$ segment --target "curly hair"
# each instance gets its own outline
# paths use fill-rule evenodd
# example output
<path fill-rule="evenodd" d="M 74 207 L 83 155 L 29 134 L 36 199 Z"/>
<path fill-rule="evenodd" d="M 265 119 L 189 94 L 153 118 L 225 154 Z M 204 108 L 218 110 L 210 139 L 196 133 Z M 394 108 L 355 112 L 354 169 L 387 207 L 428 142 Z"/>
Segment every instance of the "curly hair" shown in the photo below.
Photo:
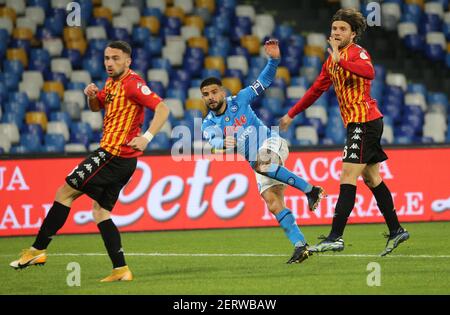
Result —
<path fill-rule="evenodd" d="M 354 42 L 357 42 L 366 28 L 366 21 L 362 13 L 352 8 L 348 8 L 344 9 L 341 9 L 336 12 L 332 18 L 331 24 L 336 21 L 342 21 L 347 22 L 351 26 L 351 30 L 356 33 L 354 40 Z"/>

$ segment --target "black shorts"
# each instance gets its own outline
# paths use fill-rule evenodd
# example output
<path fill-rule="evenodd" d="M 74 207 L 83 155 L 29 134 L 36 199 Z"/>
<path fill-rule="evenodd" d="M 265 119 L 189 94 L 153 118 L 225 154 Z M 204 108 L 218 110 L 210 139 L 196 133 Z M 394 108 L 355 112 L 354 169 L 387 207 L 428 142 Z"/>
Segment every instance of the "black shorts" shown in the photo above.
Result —
<path fill-rule="evenodd" d="M 381 139 L 383 131 L 383 121 L 381 117 L 375 120 L 363 123 L 349 123 L 347 127 L 347 132 L 346 145 L 343 154 L 343 162 L 361 164 L 375 164 L 387 160 L 388 158 L 381 145 Z"/>
<path fill-rule="evenodd" d="M 103 208 L 110 211 L 112 210 L 119 196 L 120 191 L 130 179 L 136 168 L 137 158 L 124 158 L 112 155 L 100 147 L 92 153 L 73 170 L 66 178 L 66 183 L 73 188 L 84 193 L 97 202 Z"/>

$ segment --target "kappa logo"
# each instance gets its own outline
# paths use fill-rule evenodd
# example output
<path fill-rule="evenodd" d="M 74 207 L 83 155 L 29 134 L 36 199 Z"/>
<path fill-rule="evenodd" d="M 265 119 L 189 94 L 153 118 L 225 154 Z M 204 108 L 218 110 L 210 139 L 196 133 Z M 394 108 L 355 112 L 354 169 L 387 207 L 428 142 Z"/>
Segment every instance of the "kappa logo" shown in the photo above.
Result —
<path fill-rule="evenodd" d="M 80 171 L 76 172 L 77 174 L 81 179 L 82 180 L 84 180 L 85 175 L 84 171 Z"/>
<path fill-rule="evenodd" d="M 350 149 L 359 149 L 359 147 L 357 143 L 353 143 L 350 147 Z"/>
<path fill-rule="evenodd" d="M 353 135 L 351 139 L 354 140 L 361 140 L 361 138 L 358 134 L 354 134 L 356 135 Z"/>
<path fill-rule="evenodd" d="M 358 158 L 357 154 L 353 153 L 351 154 L 350 154 L 349 158 L 352 159 L 358 159 Z"/>
<path fill-rule="evenodd" d="M 93 168 L 91 164 L 84 164 L 84 166 L 89 173 L 93 172 L 92 171 L 92 167 Z"/>
<path fill-rule="evenodd" d="M 78 187 L 78 181 L 76 179 L 72 179 L 70 180 L 73 185 L 77 187 Z"/>
<path fill-rule="evenodd" d="M 361 134 L 362 132 L 362 130 L 358 127 L 356 128 L 355 129 L 353 133 L 357 134 Z"/>
<path fill-rule="evenodd" d="M 99 166 L 100 162 L 100 159 L 97 157 L 92 157 L 92 159 L 97 166 Z"/>
<path fill-rule="evenodd" d="M 100 151 L 98 154 L 100 158 L 104 160 L 106 158 L 106 154 L 104 152 Z"/>

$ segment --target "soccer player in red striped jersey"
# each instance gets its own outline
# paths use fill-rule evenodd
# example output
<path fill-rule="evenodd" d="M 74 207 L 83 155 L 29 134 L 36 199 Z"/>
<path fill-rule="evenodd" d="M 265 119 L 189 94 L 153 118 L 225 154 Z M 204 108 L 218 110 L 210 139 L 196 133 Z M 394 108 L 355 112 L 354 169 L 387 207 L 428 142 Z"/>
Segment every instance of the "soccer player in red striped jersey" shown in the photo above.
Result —
<path fill-rule="evenodd" d="M 329 56 L 323 66 L 320 74 L 305 94 L 288 112 L 280 121 L 280 130 L 286 130 L 296 115 L 311 106 L 333 83 L 339 105 L 342 119 L 347 131 L 347 137 L 343 155 L 343 167 L 340 180 L 340 194 L 336 205 L 330 234 L 323 241 L 309 249 L 312 252 L 339 251 L 344 249 L 343 233 L 349 216 L 354 206 L 356 193 L 357 178 L 362 175 L 365 183 L 371 190 L 384 217 L 390 232 L 385 249 L 381 254 L 383 256 L 388 254 L 402 242 L 409 238 L 409 233 L 401 227 L 396 214 L 391 193 L 379 175 L 379 163 L 388 159 L 380 144 L 383 130 L 383 116 L 377 106 L 377 101 L 370 96 L 371 80 L 375 78 L 375 73 L 370 56 L 365 49 L 355 43 L 364 31 L 366 26 L 364 17 L 361 13 L 353 9 L 340 9 L 333 17 L 331 23 L 331 35 L 329 39 L 330 48 L 328 48 Z"/>
<path fill-rule="evenodd" d="M 99 229 L 109 256 L 113 265 L 113 272 L 101 282 L 132 280 L 133 276 L 130 270 L 126 264 L 119 231 L 111 219 L 110 214 L 118 198 L 120 192 L 135 171 L 137 160 L 153 137 L 162 127 L 169 115 L 169 110 L 160 97 L 149 89 L 145 81 L 137 74 L 129 68 L 131 63 L 131 48 L 128 43 L 121 41 L 114 41 L 109 44 L 104 52 L 104 64 L 109 77 L 101 91 L 92 83 L 88 85 L 84 91 L 88 99 L 90 109 L 95 112 L 104 110 L 103 135 L 99 148 L 93 152 L 74 169 L 66 178 L 66 183 L 57 190 L 55 200 L 47 215 L 31 248 L 24 250 L 20 258 L 9 265 L 16 269 L 22 269 L 31 265 L 44 264 L 47 258 L 46 250 L 52 238 L 64 224 L 68 216 L 73 201 L 85 193 L 93 200 L 93 218 Z M 144 134 L 140 135 L 141 129 L 144 119 L 144 107 L 154 110 L 155 114 L 149 128 Z"/>

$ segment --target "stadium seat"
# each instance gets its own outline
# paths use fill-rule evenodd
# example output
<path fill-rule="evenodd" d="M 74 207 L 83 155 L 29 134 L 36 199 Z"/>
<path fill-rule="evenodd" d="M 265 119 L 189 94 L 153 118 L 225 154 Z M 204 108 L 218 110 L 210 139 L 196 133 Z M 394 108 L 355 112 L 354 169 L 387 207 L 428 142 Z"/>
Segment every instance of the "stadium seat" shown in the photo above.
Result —
<path fill-rule="evenodd" d="M 397 25 L 397 24 L 400 20 L 401 16 L 401 9 L 398 3 L 382 3 L 381 8 L 383 27 L 391 31 L 396 29 Z"/>
<path fill-rule="evenodd" d="M 61 55 L 63 48 L 63 43 L 61 39 L 59 38 L 51 38 L 47 39 L 43 39 L 42 44 L 44 49 L 48 51 L 51 57 L 56 57 Z"/>
<path fill-rule="evenodd" d="M 70 153 L 82 153 L 87 152 L 86 146 L 84 144 L 78 143 L 69 143 L 65 145 L 64 150 L 65 152 Z"/>
<path fill-rule="evenodd" d="M 306 87 L 300 86 L 292 86 L 292 85 L 288 87 L 286 93 L 287 98 L 298 100 L 306 93 Z"/>
<path fill-rule="evenodd" d="M 403 91 L 406 91 L 407 89 L 407 83 L 405 75 L 401 73 L 388 73 L 386 76 L 386 84 L 394 86 L 401 87 Z"/>
<path fill-rule="evenodd" d="M 171 7 L 167 7 L 164 13 L 166 17 L 171 17 L 176 18 L 180 20 L 183 25 L 184 23 L 185 17 L 185 13 L 183 9 L 179 7 L 173 6 Z"/>
<path fill-rule="evenodd" d="M 160 30 L 160 22 L 157 17 L 151 16 L 142 16 L 140 19 L 140 26 L 149 29 L 152 35 L 158 35 Z"/>
<path fill-rule="evenodd" d="M 38 6 L 27 6 L 25 9 L 25 17 L 33 22 L 37 25 L 41 25 L 44 23 L 45 19 L 45 12 L 43 8 Z"/>
<path fill-rule="evenodd" d="M 132 25 L 135 25 L 139 23 L 141 15 L 138 7 L 136 6 L 130 5 L 126 5 L 128 6 L 123 6 L 121 9 L 120 16 L 122 16 L 126 18 L 130 21 Z"/>
<path fill-rule="evenodd" d="M 193 37 L 200 37 L 201 35 L 201 30 L 195 26 L 188 26 L 186 25 L 181 27 L 181 36 L 186 40 L 188 40 Z"/>
<path fill-rule="evenodd" d="M 88 123 L 91 127 L 93 131 L 97 131 L 102 129 L 103 125 L 103 118 L 101 113 L 99 112 L 93 112 L 89 110 L 85 110 L 81 112 L 81 121 L 84 122 Z"/>
<path fill-rule="evenodd" d="M 166 8 L 166 1 L 164 0 L 146 0 L 146 6 L 150 8 L 158 8 L 161 12 L 165 12 Z"/>
<path fill-rule="evenodd" d="M 322 33 L 311 33 L 307 35 L 306 39 L 307 45 L 316 47 L 320 47 L 324 50 L 325 50 L 329 47 L 326 36 Z"/>
<path fill-rule="evenodd" d="M 290 85 L 290 83 L 291 79 L 289 70 L 286 67 L 280 66 L 277 68 L 276 77 L 276 78 L 280 78 L 284 81 L 286 85 Z"/>
<path fill-rule="evenodd" d="M 205 68 L 208 69 L 215 69 L 219 70 L 221 76 L 223 76 L 225 72 L 225 63 L 223 58 L 219 56 L 207 56 L 204 61 Z"/>
<path fill-rule="evenodd" d="M 317 145 L 319 141 L 319 138 L 317 132 L 315 128 L 311 126 L 300 126 L 295 129 L 295 135 L 297 140 L 303 140 L 308 142 L 309 141 L 311 145 Z"/>
<path fill-rule="evenodd" d="M 43 87 L 43 91 L 46 92 L 54 92 L 58 94 L 61 100 L 64 98 L 64 87 L 62 83 L 61 82 L 53 81 L 45 81 Z"/>
<path fill-rule="evenodd" d="M 193 10 L 194 6 L 193 0 L 174 0 L 174 6 L 182 9 L 184 13 L 189 14 L 191 14 Z"/>
<path fill-rule="evenodd" d="M 164 100 L 165 104 L 169 107 L 171 113 L 175 118 L 179 119 L 184 117 L 184 111 L 182 102 L 178 99 L 171 98 L 167 98 Z"/>
<path fill-rule="evenodd" d="M 37 134 L 29 133 L 25 133 L 21 135 L 20 144 L 21 145 L 25 147 L 26 147 L 28 152 L 40 152 L 41 150 L 41 140 Z"/>
<path fill-rule="evenodd" d="M 113 14 L 110 8 L 104 7 L 94 7 L 93 12 L 93 16 L 96 18 L 103 18 L 107 19 L 110 23 L 112 22 Z"/>
<path fill-rule="evenodd" d="M 198 8 L 204 8 L 208 9 L 208 10 L 211 14 L 215 12 L 216 6 L 216 5 L 214 0 L 195 0 L 195 6 Z"/>
<path fill-rule="evenodd" d="M 129 35 L 130 34 L 131 34 L 133 29 L 133 25 L 131 20 L 124 16 L 116 16 L 114 17 L 113 18 L 112 25 L 114 29 L 119 28 L 125 29 Z"/>
<path fill-rule="evenodd" d="M 65 91 L 64 94 L 63 101 L 66 102 L 70 102 L 77 103 L 81 112 L 86 106 L 86 97 L 82 91 L 78 90 L 71 90 L 69 91 Z"/>
<path fill-rule="evenodd" d="M 28 81 L 23 81 L 19 83 L 19 92 L 23 92 L 27 94 L 29 99 L 33 101 L 36 100 L 38 100 L 40 96 L 40 88 L 32 82 Z"/>
<path fill-rule="evenodd" d="M 229 69 L 240 69 L 245 77 L 248 73 L 248 64 L 247 60 L 244 56 L 240 55 L 233 55 L 235 56 L 231 56 L 227 57 L 227 65 Z"/>
<path fill-rule="evenodd" d="M 149 69 L 147 73 L 147 80 L 150 81 L 158 81 L 162 83 L 165 89 L 166 87 L 167 89 L 169 82 L 169 76 L 167 70 L 163 69 Z"/>
<path fill-rule="evenodd" d="M 225 88 L 229 90 L 232 95 L 236 95 L 242 89 L 242 85 L 241 81 L 237 78 L 226 77 L 222 79 L 222 83 Z"/>
<path fill-rule="evenodd" d="M 208 53 L 208 49 L 209 47 L 207 38 L 203 37 L 190 37 L 188 41 L 188 46 L 192 48 L 197 47 L 197 48 L 201 48 L 204 52 L 206 54 Z"/>
<path fill-rule="evenodd" d="M 185 25 L 187 26 L 191 26 L 195 27 L 201 31 L 202 33 L 205 28 L 205 23 L 204 19 L 200 16 L 196 15 L 189 15 L 191 16 L 187 16 L 185 20 Z M 200 34 L 199 36 L 201 36 Z"/>
<path fill-rule="evenodd" d="M 48 124 L 46 113 L 44 112 L 27 112 L 25 115 L 25 120 L 27 124 L 37 124 L 41 125 L 42 128 L 45 132 L 47 129 L 47 122 Z"/>
<path fill-rule="evenodd" d="M 404 101 L 405 105 L 410 106 L 418 106 L 423 110 L 421 111 L 426 111 L 427 109 L 427 104 L 424 95 L 419 93 L 406 93 L 404 97 Z"/>
<path fill-rule="evenodd" d="M 17 60 L 21 62 L 24 68 L 28 67 L 28 57 L 26 51 L 22 48 L 8 48 L 6 54 L 8 60 Z"/>

